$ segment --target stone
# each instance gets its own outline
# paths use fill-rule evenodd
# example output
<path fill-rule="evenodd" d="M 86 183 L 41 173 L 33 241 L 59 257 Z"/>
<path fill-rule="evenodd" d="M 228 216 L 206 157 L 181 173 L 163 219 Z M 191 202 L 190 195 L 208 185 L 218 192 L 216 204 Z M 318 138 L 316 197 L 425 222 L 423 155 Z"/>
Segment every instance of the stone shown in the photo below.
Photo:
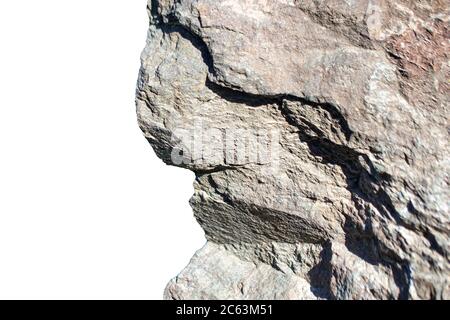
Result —
<path fill-rule="evenodd" d="M 166 163 L 192 170 L 196 176 L 191 204 L 196 218 L 204 230 L 208 241 L 180 274 L 168 284 L 163 296 L 168 299 L 450 299 L 450 266 L 449 262 L 450 204 L 449 171 L 450 8 L 445 0 L 364 0 L 151 0 L 148 5 L 150 25 L 137 87 L 137 109 L 139 125 L 158 156 Z"/>

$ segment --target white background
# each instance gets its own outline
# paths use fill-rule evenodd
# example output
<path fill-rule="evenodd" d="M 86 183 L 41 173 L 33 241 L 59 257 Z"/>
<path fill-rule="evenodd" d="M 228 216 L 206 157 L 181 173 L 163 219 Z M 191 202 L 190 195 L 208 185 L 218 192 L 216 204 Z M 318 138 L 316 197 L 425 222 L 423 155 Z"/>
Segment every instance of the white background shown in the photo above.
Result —
<path fill-rule="evenodd" d="M 0 8 L 0 299 L 160 299 L 166 283 L 186 265 L 194 252 L 204 244 L 204 234 L 193 217 L 188 201 L 193 192 L 192 183 L 195 176 L 189 171 L 164 165 L 156 156 L 137 126 L 134 105 L 134 94 L 139 65 L 139 55 L 145 44 L 147 25 L 146 0 L 1 0 Z"/>

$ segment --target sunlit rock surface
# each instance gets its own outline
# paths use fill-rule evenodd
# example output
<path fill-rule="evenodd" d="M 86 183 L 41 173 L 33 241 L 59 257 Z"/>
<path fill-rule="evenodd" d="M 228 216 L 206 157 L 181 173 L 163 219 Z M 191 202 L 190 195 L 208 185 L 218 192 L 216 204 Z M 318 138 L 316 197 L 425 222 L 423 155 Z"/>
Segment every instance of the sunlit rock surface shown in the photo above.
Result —
<path fill-rule="evenodd" d="M 449 145 L 450 34 L 448 2 L 436 0 L 177 0 L 152 0 L 148 6 L 151 21 L 138 84 L 137 107 L 140 126 L 159 157 L 166 163 L 186 168 L 196 173 L 195 190 L 191 202 L 196 218 L 205 231 L 208 241 L 176 279 L 170 282 L 164 294 L 168 299 L 450 299 L 449 234 L 450 230 Z"/>

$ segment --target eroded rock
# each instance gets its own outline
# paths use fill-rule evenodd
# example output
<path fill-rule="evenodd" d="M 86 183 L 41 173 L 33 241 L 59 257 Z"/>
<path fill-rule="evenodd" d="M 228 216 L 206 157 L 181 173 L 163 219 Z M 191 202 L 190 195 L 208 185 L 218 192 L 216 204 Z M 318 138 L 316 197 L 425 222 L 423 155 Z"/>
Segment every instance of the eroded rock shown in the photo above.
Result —
<path fill-rule="evenodd" d="M 208 244 L 196 254 L 187 268 L 167 286 L 165 297 L 171 299 L 411 299 L 450 298 L 449 234 L 449 78 L 449 7 L 444 1 L 368 0 L 355 1 L 333 0 L 155 0 L 149 2 L 150 24 L 147 45 L 143 53 L 137 93 L 137 107 L 140 126 L 160 158 L 169 164 L 183 167 L 196 172 L 195 192 L 190 202 L 196 217 L 206 233 Z"/>

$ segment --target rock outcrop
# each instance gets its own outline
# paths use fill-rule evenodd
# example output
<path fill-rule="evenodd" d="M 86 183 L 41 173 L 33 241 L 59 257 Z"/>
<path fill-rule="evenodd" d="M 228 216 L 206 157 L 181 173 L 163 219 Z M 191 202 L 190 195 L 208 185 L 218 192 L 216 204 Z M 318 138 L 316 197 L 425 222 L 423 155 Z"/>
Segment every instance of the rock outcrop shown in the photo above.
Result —
<path fill-rule="evenodd" d="M 449 235 L 450 231 L 449 144 L 450 34 L 448 1 L 439 0 L 154 0 L 149 2 L 150 25 L 147 44 L 143 54 L 137 93 L 137 107 L 140 126 L 159 157 L 168 164 L 186 168 L 196 173 L 195 190 L 191 203 L 195 216 L 205 231 L 208 241 L 176 279 L 169 283 L 165 292 L 168 299 L 450 299 Z"/>

